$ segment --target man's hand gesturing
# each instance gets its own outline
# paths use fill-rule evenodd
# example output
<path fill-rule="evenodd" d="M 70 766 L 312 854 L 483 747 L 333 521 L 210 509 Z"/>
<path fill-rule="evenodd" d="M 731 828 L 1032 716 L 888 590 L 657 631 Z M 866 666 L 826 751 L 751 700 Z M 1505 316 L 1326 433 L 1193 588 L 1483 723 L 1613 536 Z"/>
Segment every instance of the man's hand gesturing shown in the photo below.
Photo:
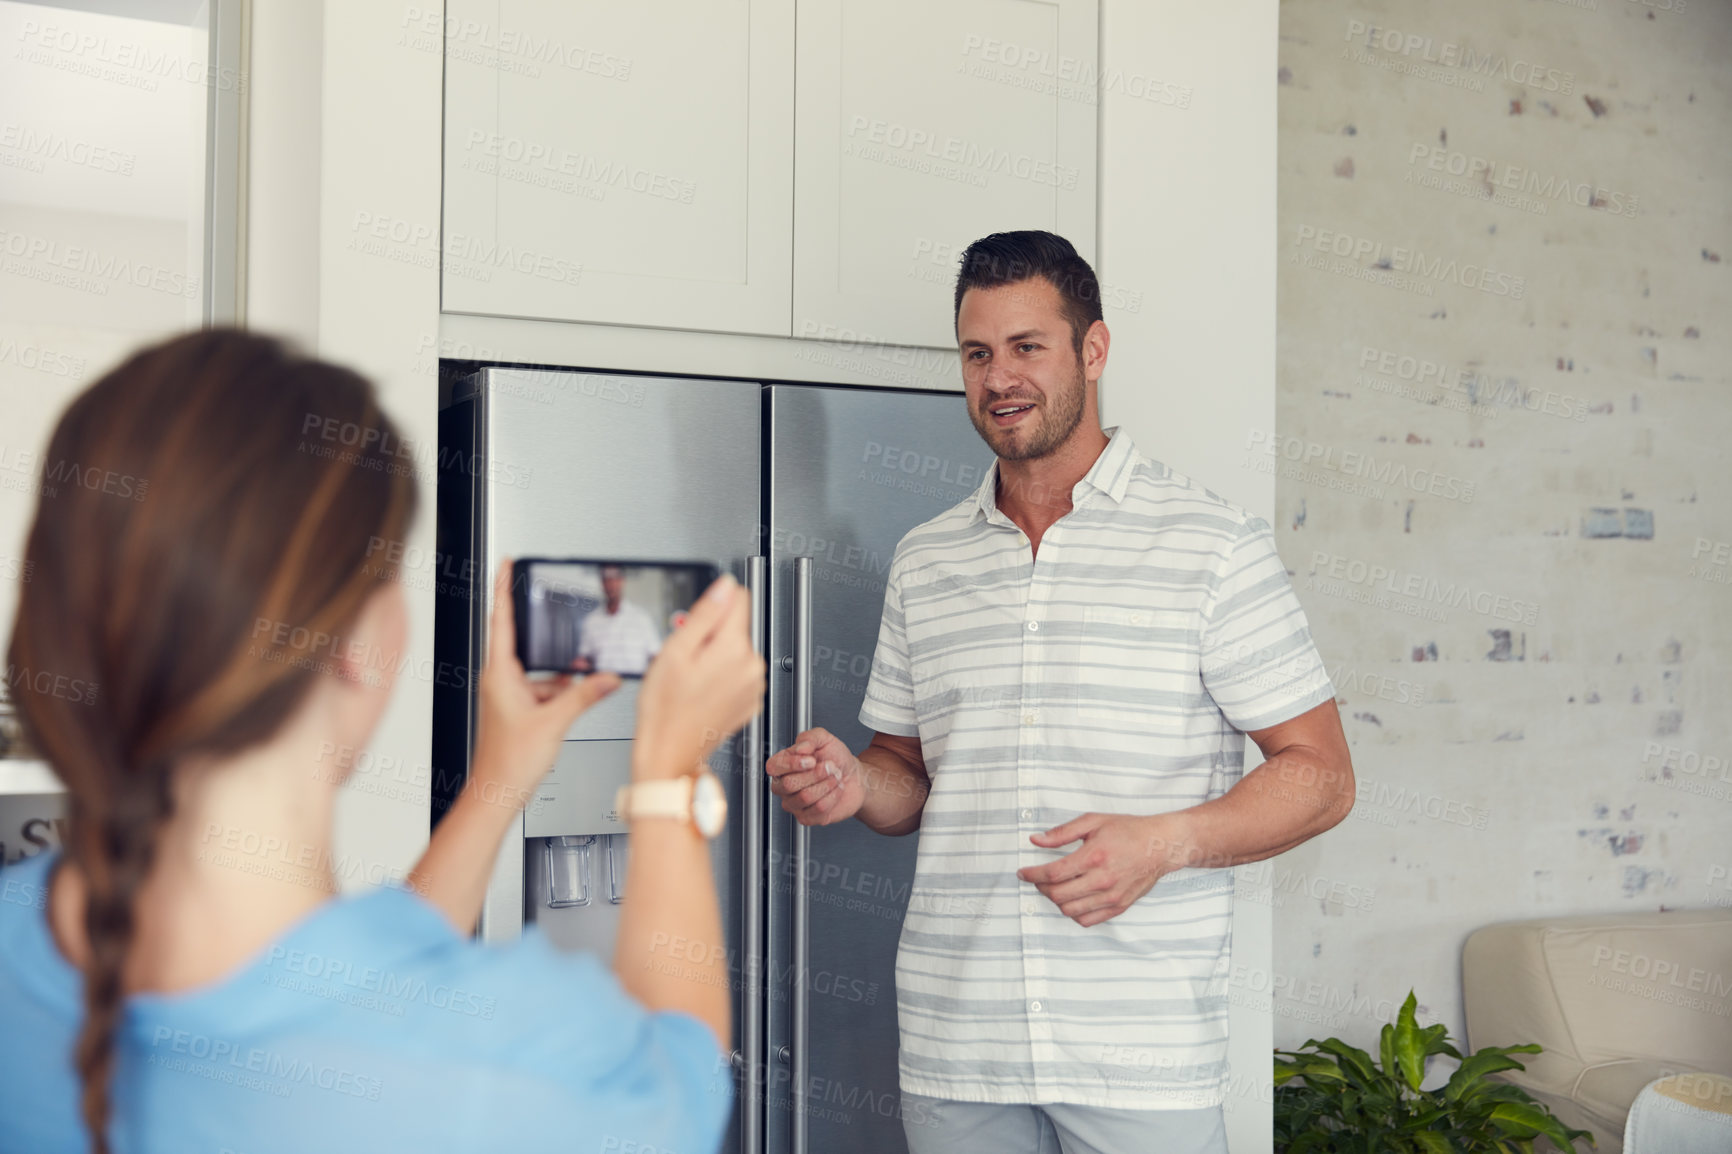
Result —
<path fill-rule="evenodd" d="M 1033 884 L 1069 918 L 1087 928 L 1121 915 L 1152 888 L 1159 878 L 1188 864 L 1194 850 L 1194 840 L 1186 831 L 1182 814 L 1172 813 L 1150 816 L 1113 815 L 1090 812 L 1029 838 L 1036 845 L 1050 850 L 1080 840 L 1084 845 L 1066 856 L 1039 866 L 1018 869 L 1018 879 Z"/>
<path fill-rule="evenodd" d="M 801 825 L 818 826 L 841 822 L 855 815 L 865 801 L 864 767 L 843 742 L 823 728 L 813 728 L 800 734 L 793 745 L 772 755 L 765 765 L 771 779 L 771 791 L 782 798 L 782 805 Z"/>

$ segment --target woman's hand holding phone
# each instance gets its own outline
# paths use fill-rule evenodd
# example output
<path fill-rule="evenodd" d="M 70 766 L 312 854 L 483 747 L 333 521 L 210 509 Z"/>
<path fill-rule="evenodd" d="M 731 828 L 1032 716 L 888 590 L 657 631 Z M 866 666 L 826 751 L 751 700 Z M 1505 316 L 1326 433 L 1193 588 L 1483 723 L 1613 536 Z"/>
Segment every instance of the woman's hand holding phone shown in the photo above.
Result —
<path fill-rule="evenodd" d="M 576 681 L 564 675 L 547 681 L 530 681 L 517 657 L 511 592 L 512 566 L 507 558 L 496 575 L 487 660 L 480 678 L 478 732 L 469 778 L 450 811 L 434 831 L 429 846 L 410 875 L 408 884 L 444 913 L 458 933 L 470 933 L 479 919 L 489 873 L 507 829 L 550 769 L 566 732 L 581 713 L 619 687 L 620 679 L 614 674 L 593 674 Z"/>
<path fill-rule="evenodd" d="M 471 773 L 472 786 L 478 780 L 508 804 L 513 798 L 519 807 L 527 803 L 552 764 L 568 729 L 583 712 L 619 687 L 621 679 L 613 673 L 590 674 L 575 680 L 568 676 L 531 681 L 517 655 L 511 583 L 513 562 L 507 557 L 496 574 L 487 659 L 480 678 L 477 738 Z"/>
<path fill-rule="evenodd" d="M 645 676 L 639 700 L 632 772 L 635 780 L 670 778 L 697 771 L 718 744 L 759 712 L 766 684 L 765 661 L 750 646 L 750 601 L 732 577 L 725 574 L 713 582 L 666 641 Z"/>

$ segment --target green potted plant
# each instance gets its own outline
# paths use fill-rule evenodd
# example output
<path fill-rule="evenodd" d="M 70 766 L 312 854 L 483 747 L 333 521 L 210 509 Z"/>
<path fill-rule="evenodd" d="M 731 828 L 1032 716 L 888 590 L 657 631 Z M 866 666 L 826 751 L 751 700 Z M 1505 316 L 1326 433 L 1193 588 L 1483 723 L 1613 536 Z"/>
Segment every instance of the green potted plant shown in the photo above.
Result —
<path fill-rule="evenodd" d="M 1590 1131 L 1567 1128 L 1545 1107 L 1517 1086 L 1488 1078 L 1498 1071 L 1526 1068 L 1510 1054 L 1541 1052 L 1539 1044 L 1484 1048 L 1466 1058 L 1449 1042 L 1445 1025 L 1417 1026 L 1415 996 L 1411 990 L 1395 1021 L 1381 1028 L 1381 1064 L 1365 1052 L 1334 1037 L 1322 1042 L 1309 1040 L 1297 1051 L 1275 1050 L 1274 1147 L 1283 1154 L 1532 1154 L 1536 1137 L 1543 1135 L 1561 1150 L 1572 1151 L 1577 1137 L 1595 1141 Z M 1421 1089 L 1429 1061 L 1442 1054 L 1461 1063 L 1444 1086 L 1434 1090 Z"/>

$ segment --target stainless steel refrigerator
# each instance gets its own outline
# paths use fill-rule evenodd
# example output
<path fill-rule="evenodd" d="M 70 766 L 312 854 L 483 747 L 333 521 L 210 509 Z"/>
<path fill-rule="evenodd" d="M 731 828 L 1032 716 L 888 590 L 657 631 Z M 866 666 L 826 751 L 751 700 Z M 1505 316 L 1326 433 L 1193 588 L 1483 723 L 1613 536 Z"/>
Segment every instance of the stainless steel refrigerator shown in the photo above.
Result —
<path fill-rule="evenodd" d="M 894 959 L 913 873 L 917 835 L 886 839 L 853 822 L 809 831 L 797 826 L 768 791 L 763 759 L 809 725 L 823 725 L 859 751 L 871 734 L 855 719 L 867 684 L 890 560 L 903 533 L 974 493 L 991 461 L 956 394 L 498 367 L 463 377 L 441 414 L 438 504 L 434 820 L 462 782 L 472 738 L 475 678 L 485 646 L 490 577 L 502 556 L 706 560 L 738 576 L 754 598 L 754 636 L 771 669 L 766 707 L 759 721 L 711 759 L 729 792 L 729 828 L 712 843 L 735 999 L 737 1106 L 722 1150 L 779 1154 L 883 1154 L 905 1150 L 898 1085 Z M 612 790 L 626 778 L 637 685 L 629 683 L 573 725 L 552 772 L 503 849 L 489 888 L 480 934 L 490 943 L 514 939 L 532 922 L 558 944 L 611 956 L 628 842 L 611 811 Z"/>

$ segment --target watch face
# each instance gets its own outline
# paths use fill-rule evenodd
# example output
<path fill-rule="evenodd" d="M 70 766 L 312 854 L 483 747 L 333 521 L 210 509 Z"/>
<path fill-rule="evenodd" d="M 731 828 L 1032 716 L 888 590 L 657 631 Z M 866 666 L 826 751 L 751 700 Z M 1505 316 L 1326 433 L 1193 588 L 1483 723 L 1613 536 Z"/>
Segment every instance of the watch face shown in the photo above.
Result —
<path fill-rule="evenodd" d="M 727 801 L 719 779 L 712 773 L 704 773 L 697 778 L 695 783 L 692 804 L 693 819 L 701 834 L 707 838 L 715 838 L 724 828 L 727 811 Z"/>

